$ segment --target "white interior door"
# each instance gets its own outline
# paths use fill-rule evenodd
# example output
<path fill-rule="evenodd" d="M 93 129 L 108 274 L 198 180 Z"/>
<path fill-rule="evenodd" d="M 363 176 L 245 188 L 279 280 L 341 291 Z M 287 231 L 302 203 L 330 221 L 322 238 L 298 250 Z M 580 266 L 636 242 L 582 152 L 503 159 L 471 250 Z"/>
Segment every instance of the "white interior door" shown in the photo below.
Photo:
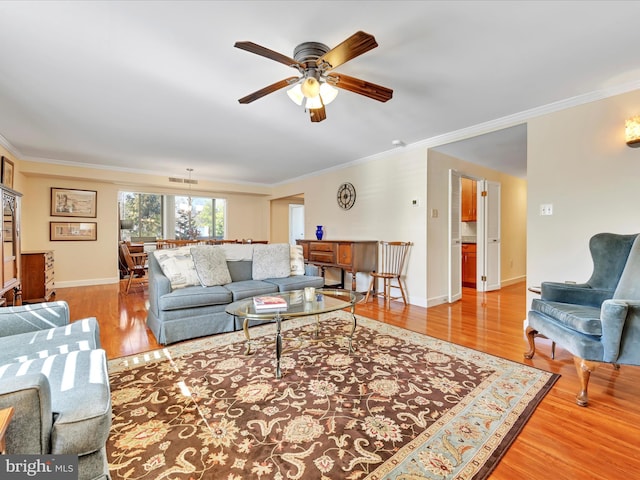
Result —
<path fill-rule="evenodd" d="M 449 169 L 449 223 L 448 227 L 449 237 L 448 270 L 449 283 L 448 294 L 448 302 L 451 303 L 461 299 L 462 295 L 461 268 L 461 254 L 462 250 L 461 225 L 461 175 L 454 170 Z"/>
<path fill-rule="evenodd" d="M 478 200 L 477 247 L 478 254 L 477 279 L 478 291 L 488 291 L 500 289 L 501 284 L 500 261 L 501 251 L 500 222 L 501 212 L 500 208 L 501 196 L 501 183 L 492 181 L 483 180 L 478 183 Z"/>
<path fill-rule="evenodd" d="M 289 245 L 296 245 L 296 239 L 304 239 L 304 205 L 300 204 L 289 204 Z"/>

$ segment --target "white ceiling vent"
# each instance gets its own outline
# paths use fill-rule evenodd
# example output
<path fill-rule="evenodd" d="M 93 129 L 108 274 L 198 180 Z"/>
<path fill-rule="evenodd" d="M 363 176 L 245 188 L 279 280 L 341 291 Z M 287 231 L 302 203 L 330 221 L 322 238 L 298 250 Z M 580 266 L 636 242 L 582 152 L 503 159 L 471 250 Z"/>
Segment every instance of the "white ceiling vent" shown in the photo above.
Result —
<path fill-rule="evenodd" d="M 177 183 L 194 184 L 198 184 L 198 180 L 192 179 L 186 179 L 175 177 L 169 177 L 169 182 Z"/>

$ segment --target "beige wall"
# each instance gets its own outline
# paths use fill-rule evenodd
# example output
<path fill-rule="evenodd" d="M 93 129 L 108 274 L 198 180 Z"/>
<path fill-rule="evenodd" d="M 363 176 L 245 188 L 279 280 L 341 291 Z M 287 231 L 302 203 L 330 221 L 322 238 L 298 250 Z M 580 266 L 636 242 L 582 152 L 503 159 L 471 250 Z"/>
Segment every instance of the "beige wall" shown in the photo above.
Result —
<path fill-rule="evenodd" d="M 19 161 L 20 182 L 17 189 L 23 193 L 22 210 L 22 233 L 21 246 L 24 251 L 47 249 L 54 249 L 56 285 L 60 287 L 118 282 L 117 246 L 118 238 L 118 192 L 123 190 L 144 192 L 186 194 L 188 190 L 170 185 L 167 177 L 136 174 L 60 165 Z M 192 190 L 193 194 L 227 199 L 227 238 L 238 238 L 269 239 L 269 202 L 265 188 L 233 186 L 200 180 L 198 186 Z M 97 222 L 98 240 L 85 242 L 59 241 L 53 242 L 49 241 L 49 221 L 76 221 L 76 218 L 50 217 L 50 187 L 84 189 L 97 191 L 97 218 L 85 220 Z M 248 190 L 242 194 L 242 188 Z"/>
<path fill-rule="evenodd" d="M 283 185 L 274 188 L 274 199 L 302 193 L 305 200 L 305 238 L 315 238 L 316 225 L 323 225 L 326 239 L 373 240 L 402 240 L 415 242 L 410 253 L 406 275 L 406 284 L 411 304 L 426 306 L 426 277 L 426 149 L 400 149 L 339 170 L 333 170 Z M 356 202 L 353 208 L 347 211 L 340 209 L 336 201 L 337 189 L 344 182 L 350 182 L 356 187 Z M 410 201 L 415 198 L 419 200 L 420 206 L 412 206 Z"/>
<path fill-rule="evenodd" d="M 438 217 L 428 217 L 427 258 L 428 270 L 427 277 L 429 306 L 446 302 L 448 289 L 448 200 L 449 170 L 453 169 L 474 178 L 495 181 L 501 183 L 501 279 L 503 285 L 522 280 L 526 277 L 526 204 L 527 181 L 449 156 L 433 150 L 429 150 L 428 159 L 427 210 L 438 209 Z"/>
<path fill-rule="evenodd" d="M 624 123 L 626 118 L 640 114 L 640 90 L 631 92 L 535 118 L 528 122 L 528 257 L 527 262 L 528 280 L 531 285 L 539 285 L 543 280 L 585 282 L 591 274 L 592 264 L 588 248 L 588 239 L 597 232 L 640 233 L 640 189 L 637 182 L 640 177 L 640 150 L 627 147 L 624 138 Z M 539 204 L 553 204 L 553 216 L 539 216 Z"/>
<path fill-rule="evenodd" d="M 289 197 L 275 199 L 271 201 L 271 221 L 270 232 L 271 242 L 276 243 L 289 243 L 289 206 L 293 204 L 304 205 L 304 199 L 300 196 L 291 196 Z"/>

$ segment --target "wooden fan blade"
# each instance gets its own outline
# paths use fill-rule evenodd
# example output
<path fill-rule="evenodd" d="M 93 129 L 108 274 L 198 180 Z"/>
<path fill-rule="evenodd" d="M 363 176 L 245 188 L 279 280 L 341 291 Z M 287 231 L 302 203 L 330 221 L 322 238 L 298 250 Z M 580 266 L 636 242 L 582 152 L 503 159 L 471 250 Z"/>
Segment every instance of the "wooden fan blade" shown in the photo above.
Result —
<path fill-rule="evenodd" d="M 393 90 L 386 87 L 345 75 L 333 72 L 328 79 L 332 80 L 329 83 L 339 88 L 372 98 L 381 102 L 385 102 L 391 99 L 393 95 Z"/>
<path fill-rule="evenodd" d="M 235 42 L 234 47 L 277 61 L 293 68 L 304 68 L 304 66 L 292 58 L 251 42 Z"/>
<path fill-rule="evenodd" d="M 359 31 L 326 53 L 317 60 L 318 67 L 324 63 L 328 64 L 327 71 L 335 68 L 356 57 L 361 55 L 378 46 L 377 42 L 373 36 L 361 31 Z"/>
<path fill-rule="evenodd" d="M 314 109 L 310 109 L 310 118 L 311 122 L 320 122 L 326 119 L 326 111 L 324 106 L 320 107 L 322 108 Z"/>
<path fill-rule="evenodd" d="M 282 80 L 250 94 L 238 100 L 242 104 L 247 104 L 252 102 L 266 95 L 286 87 L 294 83 L 300 79 L 297 77 L 289 77 L 289 78 Z"/>

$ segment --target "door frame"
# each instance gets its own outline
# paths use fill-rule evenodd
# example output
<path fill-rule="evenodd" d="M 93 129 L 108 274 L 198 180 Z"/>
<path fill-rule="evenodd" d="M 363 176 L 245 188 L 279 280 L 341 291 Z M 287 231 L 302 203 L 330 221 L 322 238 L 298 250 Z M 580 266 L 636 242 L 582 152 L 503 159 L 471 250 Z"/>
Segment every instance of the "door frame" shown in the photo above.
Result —
<path fill-rule="evenodd" d="M 452 238 L 452 231 L 451 222 L 455 220 L 453 214 L 457 215 L 458 221 L 461 217 L 461 192 L 459 192 L 459 201 L 455 201 L 452 197 L 452 175 L 458 175 L 460 186 L 462 177 L 477 181 L 477 222 L 483 224 L 478 227 L 476 266 L 477 277 L 476 290 L 481 292 L 500 288 L 500 259 L 499 246 L 500 240 L 498 236 L 497 281 L 488 288 L 486 280 L 487 279 L 488 233 L 486 222 L 488 217 L 486 199 L 483 193 L 489 184 L 501 186 L 500 182 L 491 181 L 458 171 L 451 168 L 448 179 L 449 203 L 448 254 L 449 258 L 448 279 L 448 302 L 452 303 L 458 299 L 457 290 L 462 291 L 462 284 L 461 271 L 452 268 L 454 264 L 453 259 L 456 249 L 452 248 L 456 239 Z M 497 212 L 497 221 L 499 226 L 501 217 L 500 200 L 500 195 L 498 195 Z M 451 212 L 457 206 L 458 212 Z"/>
<path fill-rule="evenodd" d="M 304 204 L 297 204 L 289 203 L 289 233 L 288 237 L 290 246 L 296 244 L 295 240 L 298 238 L 300 239 L 304 239 L 305 215 Z M 302 216 L 301 225 L 295 225 L 295 223 L 296 211 L 301 212 Z M 297 229 L 302 233 L 295 233 Z"/>

